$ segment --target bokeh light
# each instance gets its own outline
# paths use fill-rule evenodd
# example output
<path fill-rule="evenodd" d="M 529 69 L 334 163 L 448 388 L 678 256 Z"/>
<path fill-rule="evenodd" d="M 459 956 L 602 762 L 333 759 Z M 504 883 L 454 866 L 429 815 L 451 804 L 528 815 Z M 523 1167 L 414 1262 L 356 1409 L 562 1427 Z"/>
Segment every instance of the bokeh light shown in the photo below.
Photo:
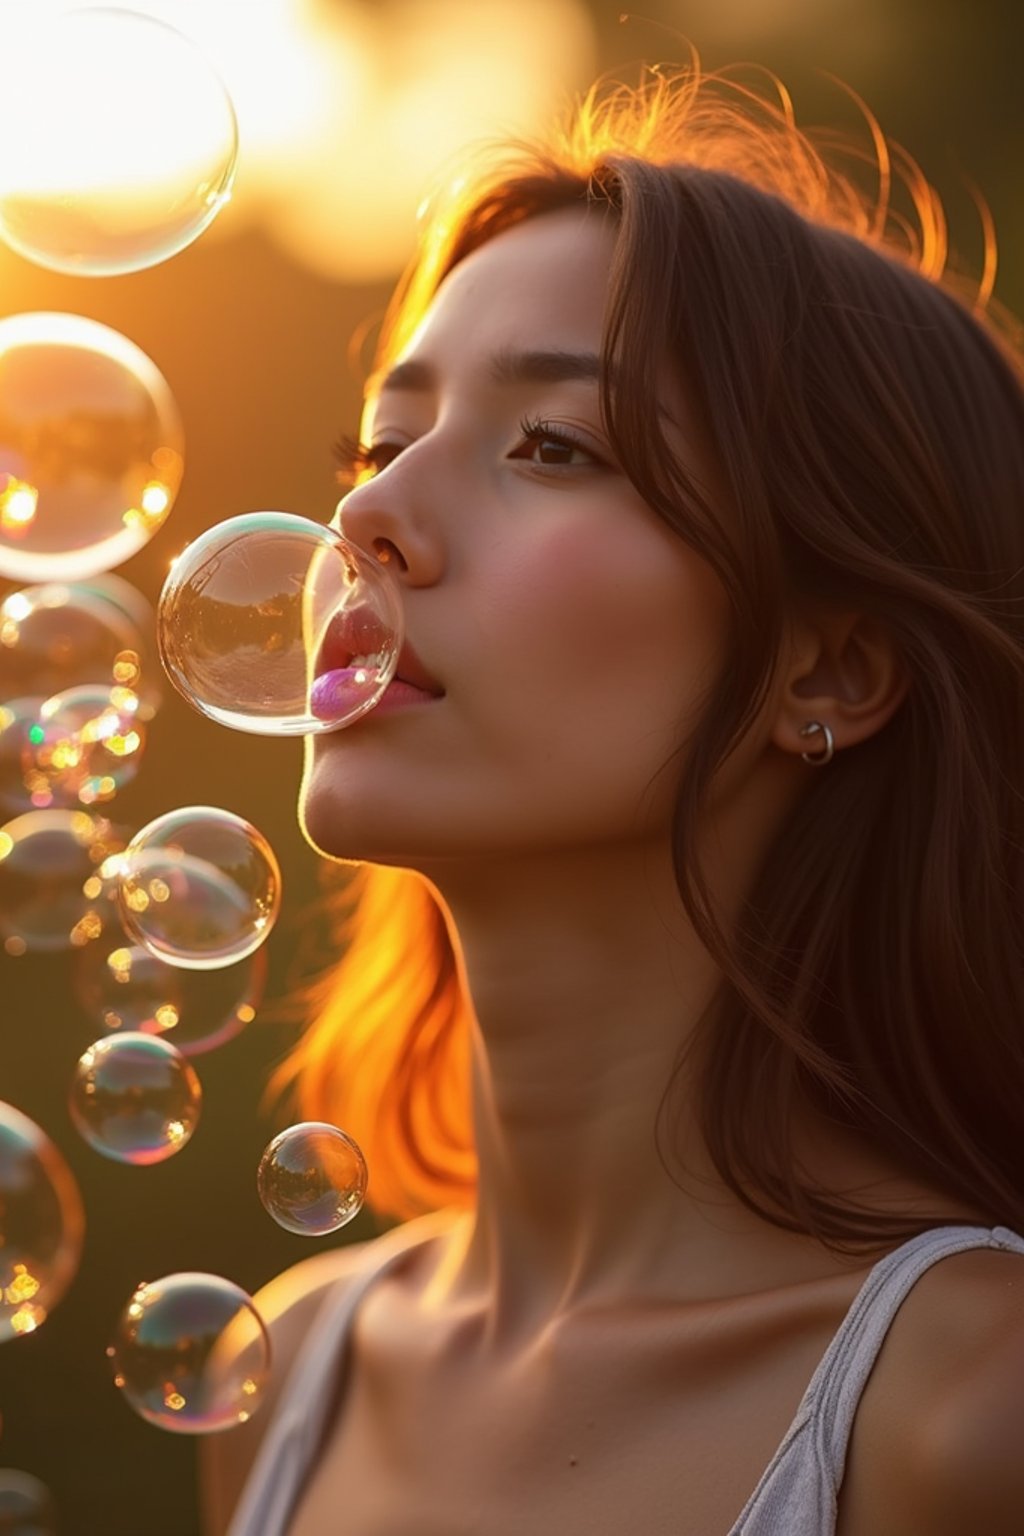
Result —
<path fill-rule="evenodd" d="M 76 1129 L 95 1150 L 113 1160 L 142 1166 L 163 1161 L 181 1151 L 193 1134 L 199 1118 L 202 1096 L 198 1075 L 180 1052 L 165 1040 L 142 1032 L 129 1032 L 100 1038 L 83 1053 L 75 1068 L 69 1094 L 69 1112 Z"/>
<path fill-rule="evenodd" d="M 183 475 L 183 436 L 177 407 L 166 380 L 145 353 L 123 335 L 93 320 L 72 314 L 39 312 L 0 319 L 0 575 L 19 581 L 74 580 L 110 570 L 141 548 L 164 521 L 172 507 Z"/>
<path fill-rule="evenodd" d="M 181 1272 L 137 1287 L 120 1317 L 108 1353 L 112 1362 L 115 1382 L 133 1409 L 145 1420 L 167 1431 L 190 1434 L 205 1434 L 229 1429 L 247 1421 L 258 1408 L 270 1370 L 270 1343 L 266 1328 L 249 1294 L 224 1277 L 200 1272 Z"/>
<path fill-rule="evenodd" d="M 29 951 L 55 951 L 75 948 L 77 927 L 89 910 L 89 898 L 84 889 L 85 883 L 109 856 L 124 849 L 128 838 L 104 817 L 83 811 L 44 809 L 24 813 L 0 826 L 0 931 L 7 954 L 17 956 Z"/>
<path fill-rule="evenodd" d="M 238 145 L 236 117 L 225 87 L 204 52 L 177 30 L 126 8 L 102 7 L 56 11 L 42 6 L 33 14 L 1 17 L 0 44 L 5 59 L 4 106 L 6 122 L 22 126 L 0 140 L 0 236 L 17 252 L 47 269 L 84 276 L 110 276 L 149 267 L 181 251 L 204 231 L 230 196 Z"/>
<path fill-rule="evenodd" d="M 43 702 L 35 721 L 29 726 L 22 754 L 23 779 L 35 807 L 80 805 L 87 806 L 108 801 L 137 774 L 145 742 L 145 726 L 138 717 L 139 699 L 129 688 L 87 685 L 69 689 Z"/>
<path fill-rule="evenodd" d="M 317 1236 L 333 1232 L 348 1223 L 363 1206 L 369 1174 L 363 1153 L 357 1143 L 341 1129 L 326 1122 L 305 1122 L 286 1128 L 271 1140 L 261 1158 L 257 1174 L 258 1193 L 266 1210 L 281 1227 L 300 1235 Z"/>
<path fill-rule="evenodd" d="M 173 563 L 158 604 L 158 643 L 165 670 L 180 692 L 199 711 L 225 725 L 258 734 L 293 735 L 336 729 L 363 716 L 380 700 L 394 673 L 402 640 L 402 607 L 389 569 L 324 525 L 290 514 L 270 511 L 244 514 L 213 526 L 185 549 Z"/>
<path fill-rule="evenodd" d="M 84 1229 L 84 1213 L 78 1186 L 61 1152 L 33 1120 L 9 1104 L 0 1102 L 0 1341 L 26 1335 L 41 1325 L 68 1288 L 79 1266 Z"/>
<path fill-rule="evenodd" d="M 217 1049 L 236 1037 L 254 1019 L 263 996 L 267 972 L 266 950 L 261 949 L 232 966 L 200 971 L 171 966 L 108 925 L 97 939 L 75 953 L 72 972 L 74 991 L 81 1007 L 99 1027 L 108 1032 L 135 1031 L 162 1036 L 190 1059 Z"/>

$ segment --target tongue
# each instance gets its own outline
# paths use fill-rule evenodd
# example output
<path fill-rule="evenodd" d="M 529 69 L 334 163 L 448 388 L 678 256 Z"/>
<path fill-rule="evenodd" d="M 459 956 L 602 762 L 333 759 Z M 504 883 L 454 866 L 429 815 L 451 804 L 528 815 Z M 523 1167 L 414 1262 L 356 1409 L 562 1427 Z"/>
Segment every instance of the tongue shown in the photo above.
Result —
<path fill-rule="evenodd" d="M 332 722 L 340 721 L 363 705 L 376 689 L 380 671 L 373 667 L 342 667 L 326 671 L 315 678 L 310 689 L 310 710 L 315 718 Z"/>

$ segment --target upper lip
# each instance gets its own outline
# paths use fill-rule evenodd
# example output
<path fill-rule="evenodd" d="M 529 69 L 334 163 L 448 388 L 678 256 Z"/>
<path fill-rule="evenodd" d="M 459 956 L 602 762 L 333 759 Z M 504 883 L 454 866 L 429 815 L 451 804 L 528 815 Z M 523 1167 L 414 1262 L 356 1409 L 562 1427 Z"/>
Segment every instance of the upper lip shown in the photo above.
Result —
<path fill-rule="evenodd" d="M 371 608 L 344 610 L 334 615 L 327 626 L 317 659 L 316 675 L 349 665 L 354 656 L 371 654 L 389 647 L 390 633 Z M 425 667 L 407 638 L 400 649 L 394 674 L 396 678 L 435 696 L 443 695 L 444 689 Z"/>

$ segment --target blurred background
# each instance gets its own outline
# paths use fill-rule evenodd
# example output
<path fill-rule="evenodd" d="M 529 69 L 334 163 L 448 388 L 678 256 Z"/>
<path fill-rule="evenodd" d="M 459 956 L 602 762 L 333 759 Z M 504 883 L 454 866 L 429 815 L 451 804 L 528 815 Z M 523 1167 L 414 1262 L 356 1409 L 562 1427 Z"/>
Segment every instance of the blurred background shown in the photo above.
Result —
<path fill-rule="evenodd" d="M 858 128 L 856 108 L 826 75 L 837 75 L 865 99 L 888 136 L 904 144 L 942 195 L 961 264 L 980 275 L 984 239 L 967 182 L 977 184 L 991 209 L 999 243 L 998 298 L 1024 314 L 1024 103 L 1019 82 L 1024 13 L 1016 0 L 652 0 L 622 21 L 623 0 L 149 0 L 134 7 L 178 26 L 207 49 L 228 87 L 238 116 L 240 151 L 233 197 L 197 242 L 151 269 L 103 278 L 57 275 L 0 245 L 0 319 L 31 311 L 63 311 L 99 321 L 130 337 L 164 373 L 183 419 L 185 473 L 177 503 L 152 540 L 116 570 L 154 605 L 172 558 L 203 529 L 238 512 L 277 508 L 326 522 L 336 502 L 330 442 L 357 427 L 361 376 L 351 342 L 371 332 L 411 246 L 419 201 L 459 147 L 484 135 L 539 126 L 605 69 L 635 80 L 638 64 L 682 59 L 688 39 L 709 69 L 744 60 L 776 71 L 792 95 L 798 124 Z M 333 1237 L 306 1239 L 278 1228 L 256 1198 L 255 1170 L 265 1143 L 289 1118 L 260 1107 L 266 1076 L 293 1036 L 276 1011 L 304 973 L 326 958 L 317 941 L 318 859 L 299 837 L 295 813 L 301 743 L 236 733 L 193 712 L 168 684 L 137 775 L 102 812 L 131 831 L 177 805 L 212 804 L 245 816 L 269 838 L 283 871 L 284 908 L 267 945 L 267 1003 L 237 1037 L 195 1061 L 205 1096 L 197 1133 L 175 1158 L 148 1168 L 106 1160 L 79 1138 L 69 1118 L 66 1093 L 74 1062 L 99 1032 L 72 986 L 72 953 L 0 950 L 0 1097 L 36 1121 L 64 1153 L 81 1187 L 88 1225 L 79 1276 L 42 1328 L 0 1346 L 0 1465 L 33 1473 L 51 1489 L 60 1536 L 192 1536 L 200 1531 L 194 1488 L 194 1440 L 143 1423 L 114 1388 L 105 1351 L 117 1317 L 138 1282 L 183 1269 L 216 1272 L 253 1292 L 277 1271 L 327 1245 L 367 1238 L 382 1229 L 366 1211 Z M 0 137 L 27 130 L 6 114 Z M 26 584 L 0 578 L 0 600 Z M 19 10 L 19 0 L 0 0 L 0 19 Z"/>

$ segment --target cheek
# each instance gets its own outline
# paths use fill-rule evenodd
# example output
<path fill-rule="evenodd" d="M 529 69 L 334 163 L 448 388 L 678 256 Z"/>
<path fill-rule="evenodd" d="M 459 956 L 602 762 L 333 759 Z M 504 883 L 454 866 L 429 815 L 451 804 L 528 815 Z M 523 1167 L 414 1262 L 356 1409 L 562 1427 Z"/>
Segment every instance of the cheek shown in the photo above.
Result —
<path fill-rule="evenodd" d="M 667 530 L 633 527 L 620 517 L 609 532 L 607 523 L 582 538 L 578 530 L 555 530 L 518 558 L 497 562 L 478 621 L 495 655 L 504 654 L 503 671 L 507 666 L 543 695 L 560 691 L 565 708 L 571 712 L 575 701 L 614 700 L 616 712 L 650 714 L 666 711 L 679 720 L 692 689 L 712 671 L 722 638 L 725 596 L 709 568 Z"/>

